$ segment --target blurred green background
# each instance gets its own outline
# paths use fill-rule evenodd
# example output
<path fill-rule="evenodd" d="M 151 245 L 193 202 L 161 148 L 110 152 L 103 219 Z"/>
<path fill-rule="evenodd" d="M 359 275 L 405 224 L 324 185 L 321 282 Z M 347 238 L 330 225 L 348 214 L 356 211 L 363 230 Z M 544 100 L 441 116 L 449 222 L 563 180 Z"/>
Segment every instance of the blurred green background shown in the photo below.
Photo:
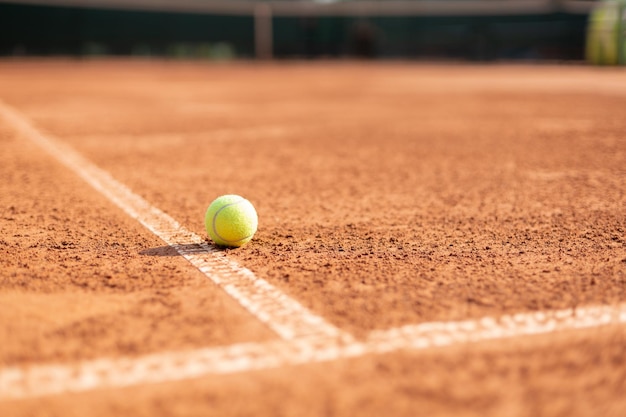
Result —
<path fill-rule="evenodd" d="M 0 0 L 0 55 L 7 56 L 144 56 L 221 60 L 237 58 L 271 57 L 279 59 L 355 57 L 377 59 L 426 59 L 483 61 L 500 60 L 580 60 L 590 57 L 587 33 L 590 15 L 600 1 L 566 0 L 439 0 L 314 2 L 310 1 L 286 0 L 272 2 L 191 0 L 171 1 L 128 0 L 10 1 Z"/>

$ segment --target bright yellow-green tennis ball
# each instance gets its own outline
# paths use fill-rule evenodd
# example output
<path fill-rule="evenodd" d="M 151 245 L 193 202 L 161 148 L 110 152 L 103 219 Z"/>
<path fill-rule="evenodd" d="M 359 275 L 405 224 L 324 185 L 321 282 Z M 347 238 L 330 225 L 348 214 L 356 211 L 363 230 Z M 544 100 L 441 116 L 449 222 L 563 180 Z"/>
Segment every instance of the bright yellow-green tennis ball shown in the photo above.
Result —
<path fill-rule="evenodd" d="M 205 227 L 210 238 L 219 246 L 234 247 L 239 247 L 250 241 L 256 232 L 258 225 L 258 218 L 257 213 L 254 207 L 249 201 L 242 197 L 237 195 L 224 195 L 214 200 L 207 209 L 205 217 Z"/>

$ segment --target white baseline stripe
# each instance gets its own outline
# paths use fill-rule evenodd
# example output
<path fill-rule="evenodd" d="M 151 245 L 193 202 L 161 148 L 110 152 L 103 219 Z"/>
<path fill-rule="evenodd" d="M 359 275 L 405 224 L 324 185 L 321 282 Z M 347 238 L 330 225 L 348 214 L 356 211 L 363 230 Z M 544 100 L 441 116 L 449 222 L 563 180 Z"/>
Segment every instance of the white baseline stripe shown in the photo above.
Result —
<path fill-rule="evenodd" d="M 175 381 L 211 375 L 230 374 L 294 365 L 322 362 L 390 352 L 402 349 L 424 349 L 524 336 L 626 323 L 626 303 L 615 306 L 604 306 L 510 315 L 457 322 L 438 322 L 407 326 L 389 330 L 372 332 L 364 342 L 312 339 L 242 344 L 183 352 L 156 354 L 135 358 L 103 359 L 67 365 L 44 365 L 0 369 L 0 400 L 27 398 L 71 392 L 78 392 L 106 388 L 116 388 L 149 383 Z"/>
<path fill-rule="evenodd" d="M 195 234 L 185 228 L 167 214 L 158 209 L 117 181 L 107 172 L 94 165 L 70 147 L 60 141 L 42 133 L 28 120 L 16 111 L 0 100 L 0 113 L 18 132 L 44 149 L 82 178 L 89 184 L 173 248 L 255 316 L 286 340 L 308 337 L 325 338 L 343 338 L 349 340 L 350 336 L 336 328 L 295 301 L 264 280 L 257 277 L 249 270 L 228 259 L 224 254 Z"/>
<path fill-rule="evenodd" d="M 613 306 L 602 306 L 582 307 L 571 309 L 544 311 L 506 315 L 497 318 L 491 317 L 485 317 L 480 319 L 454 322 L 437 322 L 403 326 L 398 328 L 371 332 L 368 337 L 368 343 L 383 352 L 409 348 L 417 349 L 451 345 L 497 339 L 501 339 L 542 334 L 547 334 L 560 331 L 590 328 L 613 324 L 626 323 L 626 304 L 620 304 Z"/>

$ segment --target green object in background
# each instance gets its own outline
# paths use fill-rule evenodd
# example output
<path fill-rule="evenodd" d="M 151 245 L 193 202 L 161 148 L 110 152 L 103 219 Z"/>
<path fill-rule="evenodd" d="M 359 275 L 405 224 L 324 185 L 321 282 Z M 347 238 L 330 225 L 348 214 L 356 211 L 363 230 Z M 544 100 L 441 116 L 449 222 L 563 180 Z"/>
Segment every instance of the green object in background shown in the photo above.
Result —
<path fill-rule="evenodd" d="M 236 55 L 235 51 L 232 45 L 226 42 L 218 42 L 211 47 L 210 52 L 210 58 L 214 60 L 222 61 L 226 61 L 234 59 Z"/>
<path fill-rule="evenodd" d="M 82 55 L 89 57 L 100 57 L 108 55 L 108 49 L 106 45 L 102 43 L 96 42 L 84 42 L 82 49 Z"/>
<path fill-rule="evenodd" d="M 586 58 L 589 63 L 596 65 L 626 65 L 626 0 L 614 0 L 610 1 L 604 1 L 591 12 L 589 19 L 586 44 Z"/>
<path fill-rule="evenodd" d="M 213 44 L 206 42 L 199 43 L 181 42 L 168 45 L 167 56 L 176 59 L 199 59 L 221 61 L 232 60 L 237 56 L 232 45 L 226 42 L 218 42 Z"/>

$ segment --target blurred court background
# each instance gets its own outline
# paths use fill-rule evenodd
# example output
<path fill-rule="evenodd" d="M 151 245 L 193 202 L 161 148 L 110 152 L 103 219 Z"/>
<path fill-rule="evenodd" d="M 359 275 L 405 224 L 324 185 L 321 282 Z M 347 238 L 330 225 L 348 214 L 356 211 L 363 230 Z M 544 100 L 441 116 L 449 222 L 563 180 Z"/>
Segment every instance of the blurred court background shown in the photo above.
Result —
<path fill-rule="evenodd" d="M 588 61 L 597 64 L 624 64 L 625 1 L 573 0 L 310 0 L 70 0 L 0 0 L 0 56 L 129 56 L 219 60 L 240 59 L 336 59 L 340 58 L 487 61 L 503 60 L 514 61 Z"/>

